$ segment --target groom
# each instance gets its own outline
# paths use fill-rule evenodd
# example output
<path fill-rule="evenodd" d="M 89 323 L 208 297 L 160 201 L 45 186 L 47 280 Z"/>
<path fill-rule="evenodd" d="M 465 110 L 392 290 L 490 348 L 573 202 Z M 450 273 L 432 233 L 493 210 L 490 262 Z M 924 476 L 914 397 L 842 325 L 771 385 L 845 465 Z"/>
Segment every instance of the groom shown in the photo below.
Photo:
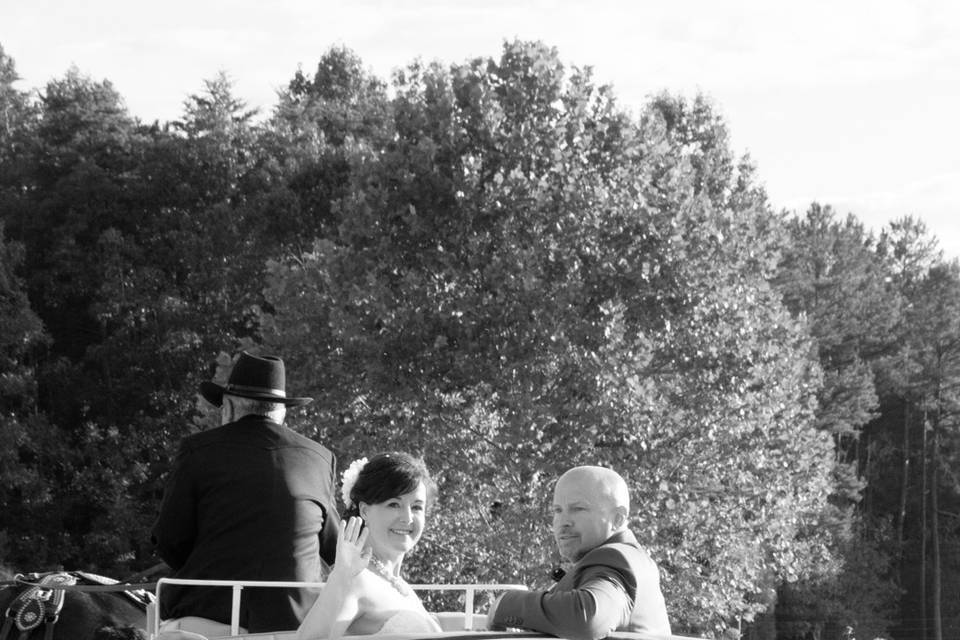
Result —
<path fill-rule="evenodd" d="M 561 555 L 574 564 L 551 589 L 544 591 L 510 591 L 503 594 L 494 602 L 488 614 L 488 625 L 491 630 L 502 630 L 507 627 L 525 628 L 575 640 L 597 640 L 617 631 L 641 632 L 656 635 L 671 635 L 664 599 L 660 589 L 658 568 L 627 527 L 629 508 L 628 488 L 622 477 L 612 470 L 594 466 L 574 467 L 562 475 L 555 486 L 554 501 L 553 533 Z"/>

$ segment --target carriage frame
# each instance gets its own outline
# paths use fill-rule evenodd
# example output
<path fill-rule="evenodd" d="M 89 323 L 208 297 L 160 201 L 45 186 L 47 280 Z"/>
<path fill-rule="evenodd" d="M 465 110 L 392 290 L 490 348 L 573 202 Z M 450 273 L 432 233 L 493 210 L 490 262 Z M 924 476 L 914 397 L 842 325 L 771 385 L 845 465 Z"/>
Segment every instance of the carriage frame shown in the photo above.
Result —
<path fill-rule="evenodd" d="M 147 632 L 149 640 L 156 640 L 160 633 L 159 604 L 164 585 L 231 587 L 231 604 L 230 638 L 237 640 L 244 638 L 274 638 L 278 639 L 295 637 L 295 632 L 256 634 L 242 633 L 239 625 L 240 605 L 242 590 L 247 587 L 298 588 L 322 588 L 326 582 L 272 581 L 184 579 L 183 578 L 164 578 L 158 580 L 156 586 L 156 598 L 147 608 Z M 464 593 L 464 608 L 462 612 L 435 612 L 445 633 L 455 631 L 459 634 L 463 632 L 476 632 L 476 622 L 481 619 L 485 620 L 485 615 L 474 612 L 476 593 L 486 591 L 528 590 L 526 586 L 518 584 L 482 583 L 458 584 L 410 584 L 411 588 L 416 591 L 460 591 Z"/>

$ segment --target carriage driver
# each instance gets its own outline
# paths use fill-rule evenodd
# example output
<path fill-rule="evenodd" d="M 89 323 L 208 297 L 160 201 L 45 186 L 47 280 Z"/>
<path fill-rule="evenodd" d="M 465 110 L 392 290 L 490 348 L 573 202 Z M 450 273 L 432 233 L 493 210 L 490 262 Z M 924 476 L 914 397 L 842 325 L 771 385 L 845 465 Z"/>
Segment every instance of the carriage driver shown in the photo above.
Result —
<path fill-rule="evenodd" d="M 312 398 L 286 396 L 284 363 L 280 358 L 240 353 L 225 386 L 204 381 L 199 389 L 205 399 L 221 409 L 221 426 L 188 436 L 182 441 L 166 488 L 152 537 L 161 558 L 172 568 L 174 578 L 267 581 L 320 581 L 334 559 L 339 519 L 335 506 L 335 458 L 327 448 L 283 426 L 287 408 L 306 405 Z M 161 591 L 160 614 L 162 631 L 180 630 L 208 635 L 226 635 L 231 618 L 231 588 L 223 587 L 169 586 Z M 306 589 L 244 588 L 239 623 L 249 633 L 296 629 L 316 598 L 316 593 Z"/>

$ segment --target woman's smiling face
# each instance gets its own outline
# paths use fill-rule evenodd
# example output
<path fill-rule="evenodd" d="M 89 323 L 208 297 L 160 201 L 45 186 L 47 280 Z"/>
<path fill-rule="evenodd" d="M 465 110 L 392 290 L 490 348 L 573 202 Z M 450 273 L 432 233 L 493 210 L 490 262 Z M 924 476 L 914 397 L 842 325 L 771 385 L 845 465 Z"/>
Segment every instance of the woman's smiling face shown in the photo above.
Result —
<path fill-rule="evenodd" d="M 424 483 L 420 482 L 413 491 L 375 504 L 360 503 L 360 514 L 370 531 L 368 543 L 378 557 L 385 559 L 391 559 L 412 549 L 422 535 L 425 519 L 427 492 Z"/>

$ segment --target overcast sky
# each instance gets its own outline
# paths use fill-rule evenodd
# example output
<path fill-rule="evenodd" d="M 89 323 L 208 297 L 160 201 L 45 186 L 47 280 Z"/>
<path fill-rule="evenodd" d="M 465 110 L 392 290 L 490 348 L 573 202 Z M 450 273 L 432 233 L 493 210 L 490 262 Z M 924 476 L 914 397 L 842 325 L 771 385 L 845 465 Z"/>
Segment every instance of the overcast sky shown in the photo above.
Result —
<path fill-rule="evenodd" d="M 276 93 L 300 66 L 309 74 L 330 45 L 347 45 L 381 78 L 416 58 L 458 63 L 477 56 L 499 56 L 504 39 L 540 40 L 556 48 L 566 65 L 592 66 L 599 81 L 611 83 L 622 105 L 636 110 L 651 95 L 666 90 L 691 97 L 699 91 L 711 97 L 728 124 L 735 153 L 750 153 L 774 207 L 802 212 L 814 200 L 854 214 L 874 230 L 908 213 L 924 221 L 950 258 L 960 254 L 960 1 L 812 0 L 791 3 L 773 0 L 565 1 L 353 0 L 345 3 L 320 0 L 170 0 L 146 3 L 135 0 L 0 0 L 0 43 L 16 63 L 23 89 L 39 89 L 73 65 L 96 80 L 111 80 L 133 114 L 145 121 L 177 119 L 186 96 L 203 91 L 203 82 L 223 70 L 235 81 L 235 94 L 266 113 L 276 104 Z"/>

